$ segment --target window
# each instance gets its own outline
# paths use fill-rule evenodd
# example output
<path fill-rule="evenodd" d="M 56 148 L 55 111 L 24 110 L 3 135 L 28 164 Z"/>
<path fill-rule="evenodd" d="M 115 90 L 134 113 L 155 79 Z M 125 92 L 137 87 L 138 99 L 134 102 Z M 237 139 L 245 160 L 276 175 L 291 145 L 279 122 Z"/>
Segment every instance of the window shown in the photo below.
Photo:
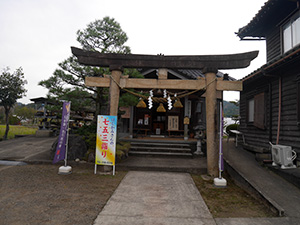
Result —
<path fill-rule="evenodd" d="M 265 129 L 265 94 L 263 93 L 261 93 L 254 96 L 254 97 L 248 100 L 248 123 L 253 123 L 253 125 L 261 129 Z"/>
<path fill-rule="evenodd" d="M 263 93 L 257 94 L 259 95 L 254 96 L 254 126 L 259 127 L 257 128 L 264 129 L 265 127 L 265 94 Z"/>
<path fill-rule="evenodd" d="M 248 101 L 248 122 L 254 122 L 254 100 L 253 98 L 249 100 Z"/>
<path fill-rule="evenodd" d="M 290 19 L 283 27 L 283 51 L 284 53 L 291 49 L 297 45 L 300 44 L 300 16 L 299 11 L 295 16 Z"/>

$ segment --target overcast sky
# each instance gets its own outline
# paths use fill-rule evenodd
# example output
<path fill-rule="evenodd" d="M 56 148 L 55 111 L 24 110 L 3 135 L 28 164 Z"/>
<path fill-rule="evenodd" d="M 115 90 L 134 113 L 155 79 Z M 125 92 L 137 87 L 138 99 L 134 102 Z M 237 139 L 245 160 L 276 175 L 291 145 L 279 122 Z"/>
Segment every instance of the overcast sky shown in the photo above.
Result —
<path fill-rule="evenodd" d="M 70 46 L 81 47 L 76 40 L 76 31 L 85 28 L 89 23 L 107 16 L 114 18 L 121 26 L 129 38 L 126 45 L 130 46 L 132 54 L 140 54 L 189 55 L 232 54 L 256 50 L 260 51 L 259 56 L 245 69 L 223 71 L 237 79 L 244 77 L 262 65 L 266 62 L 265 41 L 240 41 L 234 32 L 248 24 L 267 0 L 184 0 L 153 0 L 149 1 L 135 0 L 29 0 L 0 0 L 0 69 L 10 67 L 12 71 L 21 66 L 28 82 L 26 86 L 27 96 L 18 101 L 26 104 L 32 102 L 28 99 L 39 97 L 45 97 L 48 90 L 38 85 L 39 81 L 49 78 L 60 63 L 71 55 Z M 227 92 L 224 96 L 225 100 L 239 99 L 239 94 L 235 92 Z"/>

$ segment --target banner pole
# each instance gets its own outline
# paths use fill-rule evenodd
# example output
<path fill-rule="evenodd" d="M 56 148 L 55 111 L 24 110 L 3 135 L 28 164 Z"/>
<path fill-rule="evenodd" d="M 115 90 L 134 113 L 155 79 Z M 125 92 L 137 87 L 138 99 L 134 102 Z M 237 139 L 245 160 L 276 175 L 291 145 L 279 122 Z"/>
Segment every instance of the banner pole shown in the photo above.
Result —
<path fill-rule="evenodd" d="M 67 127 L 67 131 L 66 144 L 65 159 L 65 166 L 67 166 L 67 161 L 68 147 L 69 132 L 69 125 L 70 117 L 70 113 L 69 115 Z M 70 109 L 68 110 L 71 110 L 71 102 L 69 103 L 70 105 Z"/>
<path fill-rule="evenodd" d="M 97 172 L 97 164 L 95 162 L 94 174 L 98 173 Z"/>
<path fill-rule="evenodd" d="M 65 159 L 64 158 L 65 164 L 65 168 L 67 165 L 67 161 L 68 147 L 69 132 L 69 120 L 68 122 L 67 131 L 66 144 Z"/>
<path fill-rule="evenodd" d="M 220 129 L 219 136 L 219 176 L 218 178 L 214 178 L 214 186 L 219 187 L 225 187 L 227 186 L 227 182 L 226 179 L 222 178 L 222 173 L 224 169 L 223 154 L 223 142 L 222 144 L 223 138 L 223 106 L 221 101 L 220 104 L 220 122 L 219 131 Z"/>

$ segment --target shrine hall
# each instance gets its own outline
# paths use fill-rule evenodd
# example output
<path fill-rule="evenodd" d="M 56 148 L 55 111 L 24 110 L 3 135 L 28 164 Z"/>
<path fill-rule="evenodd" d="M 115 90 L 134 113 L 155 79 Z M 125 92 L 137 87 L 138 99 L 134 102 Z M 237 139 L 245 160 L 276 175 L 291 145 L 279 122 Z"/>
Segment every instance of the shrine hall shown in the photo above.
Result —
<path fill-rule="evenodd" d="M 205 131 L 206 123 L 205 96 L 206 96 L 205 89 L 201 89 L 196 91 L 167 89 L 160 89 L 154 88 L 150 90 L 139 90 L 145 97 L 140 99 L 139 103 L 135 106 L 131 107 L 121 107 L 118 109 L 124 113 L 120 116 L 119 127 L 120 136 L 124 137 L 129 136 L 133 138 L 146 137 L 161 137 L 178 138 L 186 140 L 196 138 Z M 175 80 L 193 80 L 204 79 L 205 77 L 201 70 L 190 70 L 186 69 L 176 70 L 167 69 L 167 80 Z M 158 79 L 158 69 L 140 70 L 145 79 Z M 218 79 L 222 79 L 234 81 L 235 79 L 218 71 L 216 75 Z M 222 101 L 223 97 L 223 91 L 217 91 L 217 99 L 218 103 Z M 152 100 L 152 106 L 149 105 L 149 98 L 150 94 L 155 98 L 158 98 L 157 102 Z M 168 102 L 168 97 L 171 96 L 171 101 Z M 165 98 L 165 101 L 159 100 Z"/>

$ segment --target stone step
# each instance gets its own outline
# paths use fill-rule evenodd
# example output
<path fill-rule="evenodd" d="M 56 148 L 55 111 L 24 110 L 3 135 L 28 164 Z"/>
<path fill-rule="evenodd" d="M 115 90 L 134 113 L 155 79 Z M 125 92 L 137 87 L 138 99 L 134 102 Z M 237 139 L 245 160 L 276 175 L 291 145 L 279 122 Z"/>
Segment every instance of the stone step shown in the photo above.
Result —
<path fill-rule="evenodd" d="M 161 139 L 163 140 L 137 140 L 131 141 L 131 147 L 129 153 L 131 155 L 142 156 L 140 155 L 149 156 L 161 156 L 166 157 L 164 156 L 177 157 L 192 157 L 193 155 L 193 151 L 195 151 L 195 146 L 196 142 L 188 142 L 181 140 L 165 140 Z"/>
<path fill-rule="evenodd" d="M 141 156 L 175 156 L 179 157 L 177 156 L 189 157 L 193 157 L 192 153 L 183 153 L 167 152 L 155 152 L 139 151 L 130 151 L 129 153 L 130 155 Z"/>
<path fill-rule="evenodd" d="M 191 149 L 189 148 L 183 148 L 167 147 L 158 147 L 142 146 L 131 146 L 130 150 L 133 151 L 137 151 L 141 150 L 149 152 L 153 151 L 154 152 L 159 152 L 157 151 L 166 152 L 191 152 Z"/>
<path fill-rule="evenodd" d="M 137 142 L 131 142 L 131 146 L 142 146 L 140 145 L 145 146 L 166 146 L 170 147 L 168 146 L 174 147 L 172 146 L 177 147 L 185 147 L 189 148 L 190 146 L 189 144 L 173 143 L 171 142 L 167 143 L 169 142 L 161 143 L 149 143 L 143 142 L 145 143 Z"/>

